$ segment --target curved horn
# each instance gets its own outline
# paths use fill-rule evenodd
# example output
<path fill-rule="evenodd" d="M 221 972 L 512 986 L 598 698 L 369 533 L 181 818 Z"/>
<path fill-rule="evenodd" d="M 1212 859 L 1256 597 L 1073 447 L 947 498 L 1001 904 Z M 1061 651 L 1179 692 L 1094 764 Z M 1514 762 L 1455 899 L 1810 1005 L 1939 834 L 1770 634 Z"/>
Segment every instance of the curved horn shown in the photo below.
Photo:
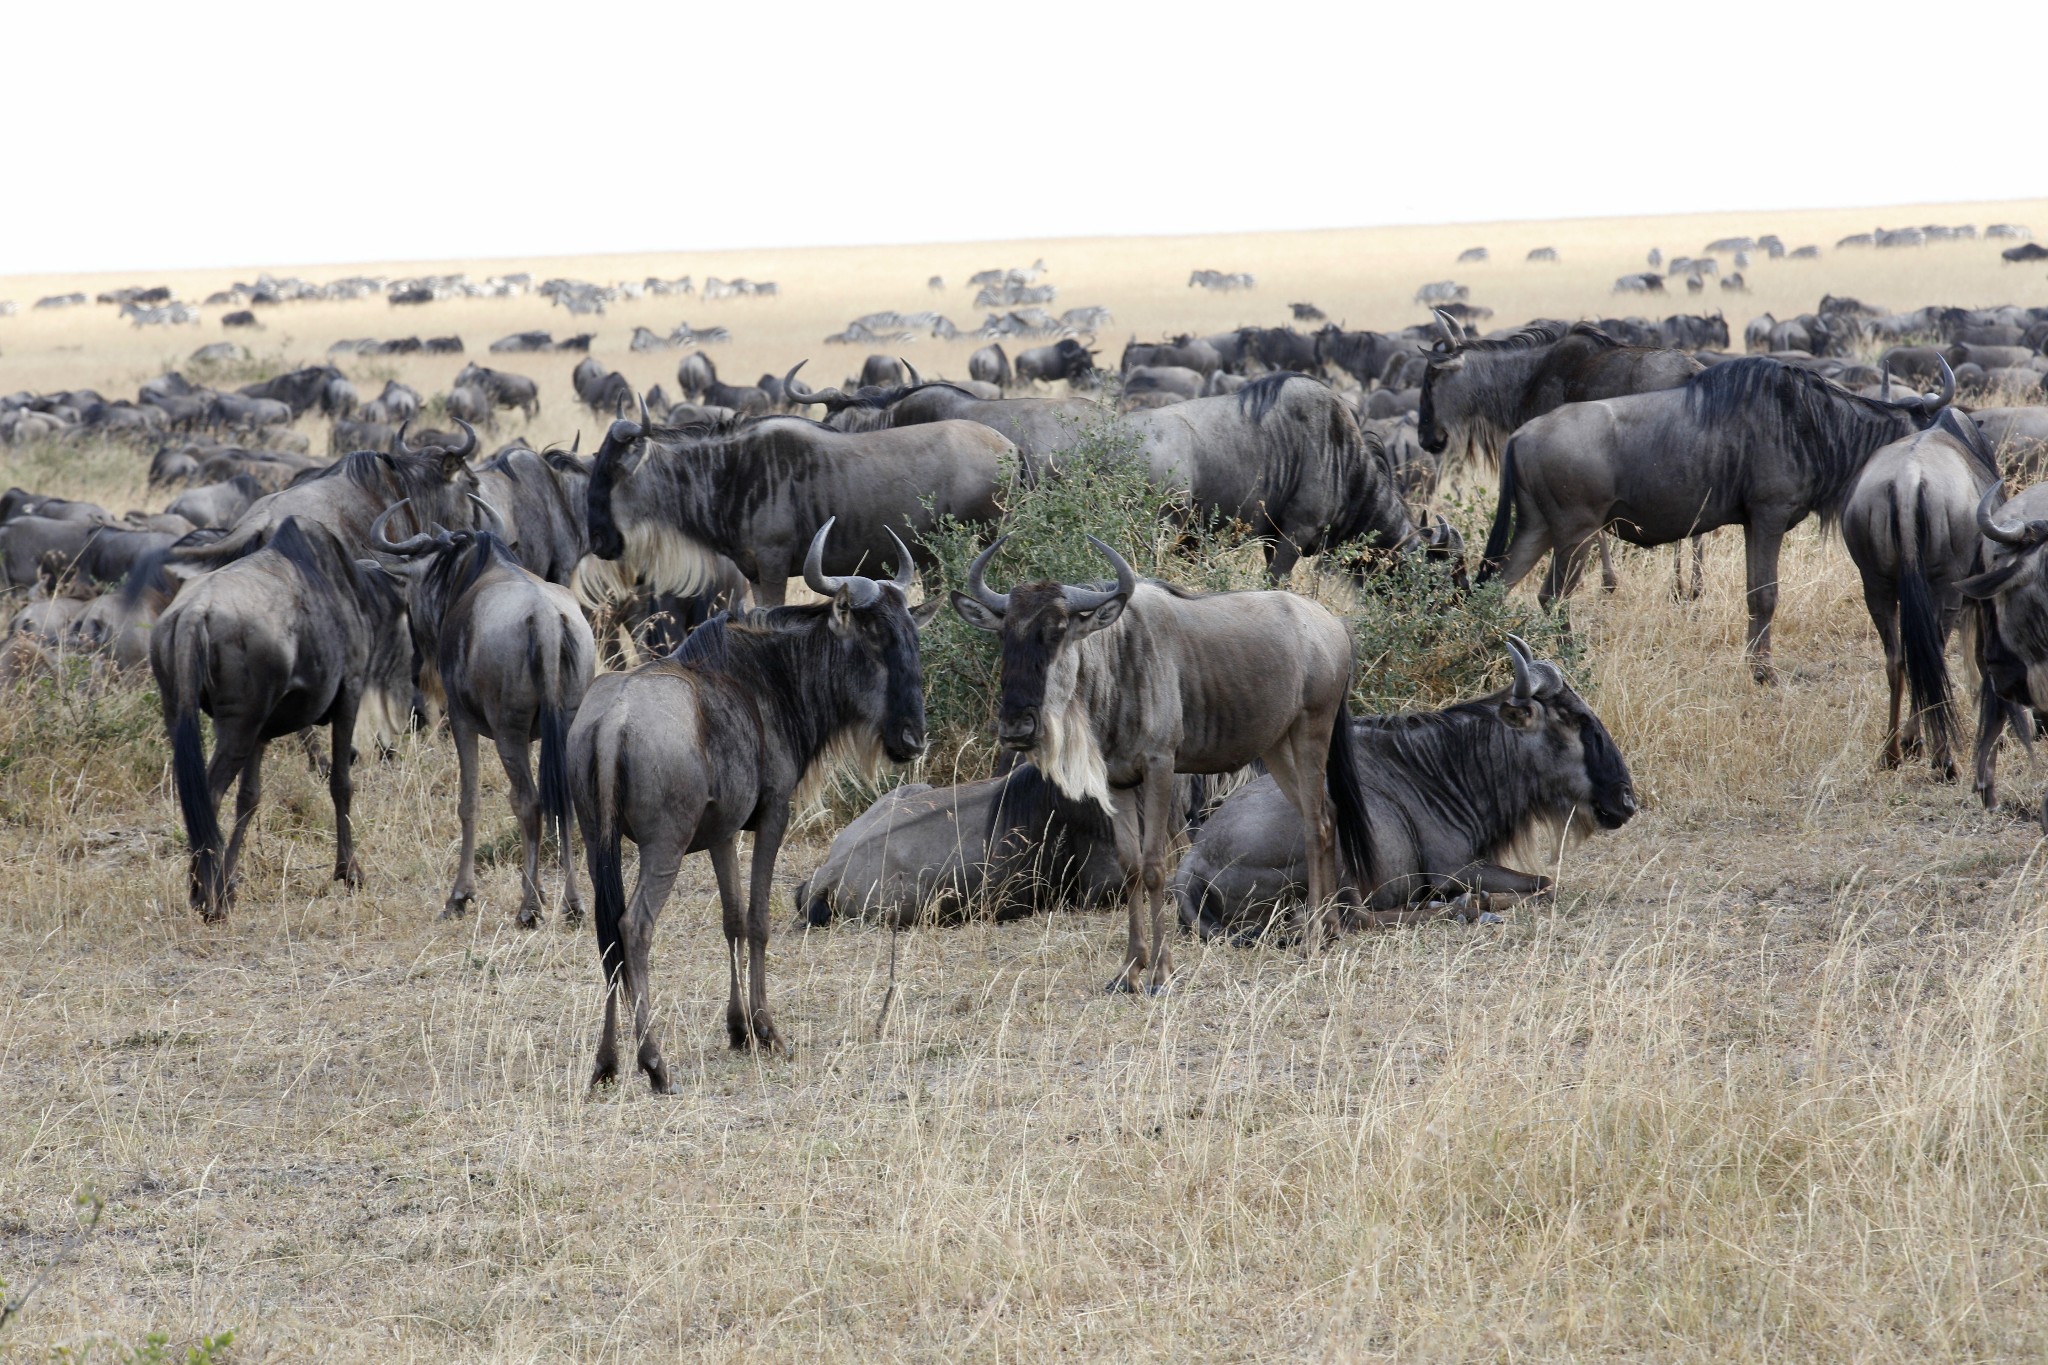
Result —
<path fill-rule="evenodd" d="M 899 363 L 903 365 L 909 377 L 909 382 L 912 387 L 921 386 L 924 382 L 913 364 L 906 358 L 898 357 Z"/>
<path fill-rule="evenodd" d="M 640 423 L 643 432 L 652 428 L 652 424 L 649 414 L 645 393 L 638 394 L 638 404 Z"/>
<path fill-rule="evenodd" d="M 508 535 L 505 523 L 495 508 L 487 501 L 475 493 L 471 493 L 467 495 L 483 515 L 485 529 L 502 541 L 507 539 Z"/>
<path fill-rule="evenodd" d="M 906 596 L 914 581 L 914 572 L 911 554 L 908 548 L 892 528 L 887 528 L 892 540 L 896 545 L 899 556 L 899 564 L 898 569 L 892 581 Z"/>
<path fill-rule="evenodd" d="M 822 561 L 825 542 L 837 518 L 831 516 L 816 532 L 807 552 L 803 567 L 804 580 L 811 590 L 825 597 L 834 597 L 843 589 L 848 581 L 844 578 L 825 575 L 822 570 Z"/>
<path fill-rule="evenodd" d="M 381 552 L 396 556 L 410 556 L 432 547 L 436 539 L 432 532 L 421 532 L 401 542 L 394 542 L 388 539 L 386 529 L 390 521 L 400 510 L 409 507 L 409 497 L 393 504 L 378 515 L 370 528 L 370 540 L 373 547 Z"/>
<path fill-rule="evenodd" d="M 410 455 L 418 453 L 406 443 L 406 434 L 409 428 L 410 419 L 403 421 L 391 440 L 390 447 L 390 453 L 394 455 Z"/>
<path fill-rule="evenodd" d="M 1457 324 L 1440 308 L 1431 310 L 1438 328 L 1447 346 L 1454 350 L 1462 344 L 1462 336 Z"/>
<path fill-rule="evenodd" d="M 575 432 L 571 447 L 570 454 L 575 455 L 580 452 L 580 427 Z"/>
<path fill-rule="evenodd" d="M 1976 509 L 1976 521 L 1981 534 L 1988 540 L 2009 546 L 2024 547 L 2032 543 L 2030 535 L 2033 528 L 2029 526 L 2014 531 L 1998 526 L 1992 516 L 1994 499 L 2002 499 L 2003 491 L 2002 481 L 1994 481 L 1985 491 Z"/>
<path fill-rule="evenodd" d="M 999 616 L 1007 612 L 1009 601 L 1009 594 L 997 593 L 988 588 L 984 581 L 985 568 L 995 554 L 1008 538 L 1006 534 L 996 538 L 973 560 L 968 571 L 966 587 L 969 594 L 983 606 Z"/>
<path fill-rule="evenodd" d="M 1515 635 L 1509 634 L 1506 638 L 1514 670 L 1513 699 L 1527 701 L 1534 699 L 1533 657 L 1526 644 Z"/>
<path fill-rule="evenodd" d="M 1957 389 L 1956 377 L 1946 358 L 1938 355 L 1937 360 L 1941 368 L 1942 386 L 1938 401 L 1933 399 L 1923 400 L 1925 410 L 1933 413 L 1950 405 L 1954 400 Z"/>
<path fill-rule="evenodd" d="M 1882 382 L 1881 386 L 1880 401 L 1890 402 L 1891 376 L 1889 365 L 1890 356 L 1888 352 L 1881 362 Z"/>
<path fill-rule="evenodd" d="M 478 435 L 474 427 L 458 416 L 454 421 L 465 433 L 465 442 L 459 447 L 452 449 L 448 453 L 465 460 L 476 452 L 479 442 Z"/>
<path fill-rule="evenodd" d="M 1128 599 L 1136 588 L 1136 576 L 1130 565 L 1117 551 L 1091 534 L 1086 539 L 1115 566 L 1116 585 L 1113 589 L 1091 591 L 1066 588 L 1065 595 L 1069 609 L 1076 612 L 1094 611 L 1116 598 Z"/>

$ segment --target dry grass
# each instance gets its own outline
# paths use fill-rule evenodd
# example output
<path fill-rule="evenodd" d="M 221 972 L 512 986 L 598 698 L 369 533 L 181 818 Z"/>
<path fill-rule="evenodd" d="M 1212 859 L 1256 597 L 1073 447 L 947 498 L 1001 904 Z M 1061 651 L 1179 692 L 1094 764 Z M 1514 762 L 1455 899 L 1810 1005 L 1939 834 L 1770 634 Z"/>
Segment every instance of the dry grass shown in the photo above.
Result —
<path fill-rule="evenodd" d="M 2037 1359 L 2048 1349 L 2048 948 L 2037 832 L 1915 772 L 1877 772 L 1878 656 L 1845 555 L 1804 531 L 1787 550 L 1776 689 L 1752 687 L 1740 659 L 1740 558 L 1732 533 L 1716 539 L 1703 603 L 1672 604 L 1667 554 L 1628 554 L 1620 593 L 1574 604 L 1594 664 L 1589 689 L 1649 798 L 1636 822 L 1567 856 L 1559 905 L 1487 930 L 1442 926 L 1353 938 L 1322 957 L 1183 945 L 1175 991 L 1156 1002 L 1102 997 L 1121 929 L 1098 915 L 903 935 L 899 1000 L 881 1041 L 870 1033 L 887 979 L 890 937 L 859 926 L 775 940 L 771 989 L 793 1058 L 734 1056 L 722 1044 L 723 957 L 707 866 L 691 864 L 664 921 L 655 968 L 678 1097 L 585 1093 L 599 995 L 587 935 L 511 928 L 517 872 L 490 868 L 472 921 L 435 923 L 455 847 L 453 758 L 438 740 L 363 772 L 358 807 L 366 889 L 333 886 L 324 791 L 288 745 L 276 750 L 238 912 L 206 928 L 183 908 L 180 845 L 149 698 L 22 692 L 0 702 L 0 1274 L 18 1283 L 60 1243 L 72 1189 L 91 1181 L 109 1200 L 101 1231 L 0 1340 L 20 1353 L 161 1327 L 178 1340 L 233 1326 L 238 1358 L 622 1358 Z M 1308 298 L 1413 288 L 1407 258 L 1302 286 Z M 1164 245 L 1200 264 L 1257 269 L 1303 242 Z M 1824 260 L 1805 285 L 1915 304 L 1950 288 L 1858 283 Z M 786 282 L 806 335 L 895 299 L 877 290 L 821 316 Z M 498 780 L 488 782 L 485 834 L 510 826 Z M 817 840 L 793 850 L 785 886 L 823 855 Z M 2008 787 L 2023 800 L 2039 789 L 2009 754 Z M 1160 297 L 1205 326 L 1214 301 Z M 74 491 L 119 484 L 118 468 L 91 468 Z M 1546 231 L 1566 251 L 1593 228 Z"/>

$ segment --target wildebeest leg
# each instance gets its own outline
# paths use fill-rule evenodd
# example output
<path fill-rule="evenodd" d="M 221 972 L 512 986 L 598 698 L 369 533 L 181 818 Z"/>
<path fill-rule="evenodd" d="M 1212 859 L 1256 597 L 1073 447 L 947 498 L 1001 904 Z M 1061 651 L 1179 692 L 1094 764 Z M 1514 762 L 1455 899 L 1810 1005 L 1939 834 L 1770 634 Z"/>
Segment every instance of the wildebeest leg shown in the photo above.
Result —
<path fill-rule="evenodd" d="M 1745 548 L 1747 579 L 1748 627 L 1746 648 L 1751 658 L 1753 675 L 1760 684 L 1775 681 L 1771 660 L 1771 629 L 1779 594 L 1779 561 L 1785 529 L 1781 526 L 1754 521 L 1745 525 Z"/>
<path fill-rule="evenodd" d="M 1268 576 L 1271 583 L 1276 586 L 1284 586 L 1289 580 L 1301 554 L 1298 546 L 1286 536 L 1277 534 L 1264 545 Z"/>
<path fill-rule="evenodd" d="M 1897 768 L 1902 761 L 1901 718 L 1904 671 L 1899 641 L 1896 597 L 1887 585 L 1866 578 L 1864 589 L 1865 604 L 1880 639 L 1889 694 L 1888 720 L 1880 760 L 1882 768 Z"/>
<path fill-rule="evenodd" d="M 1688 600 L 1699 600 L 1703 593 L 1703 573 L 1706 533 L 1698 533 L 1691 538 L 1692 556 L 1692 577 Z"/>
<path fill-rule="evenodd" d="M 2010 718 L 2011 707 L 1998 696 L 1988 678 L 1980 678 L 1978 715 L 1979 729 L 1974 761 L 1973 789 L 1985 809 L 1992 810 L 1996 808 L 1995 762 L 1997 745 Z"/>
<path fill-rule="evenodd" d="M 1516 525 L 1499 574 L 1504 588 L 1511 588 L 1529 574 L 1554 545 L 1554 539 L 1548 527 L 1536 522 L 1533 516 L 1524 516 Z"/>
<path fill-rule="evenodd" d="M 1581 539 L 1560 541 L 1549 572 L 1539 595 L 1539 604 L 1548 611 L 1561 599 L 1569 597 L 1578 585 L 1591 552 L 1597 546 L 1604 554 L 1607 537 L 1598 531 Z"/>
<path fill-rule="evenodd" d="M 261 769 L 264 752 L 264 744 L 259 740 L 242 764 L 237 792 L 235 820 L 222 861 L 221 876 L 224 897 L 223 907 L 232 902 L 240 851 L 259 804 L 261 788 Z"/>
<path fill-rule="evenodd" d="M 708 849 L 718 886 L 729 967 L 729 989 L 727 1024 L 729 1045 L 736 1049 L 747 1045 L 747 1017 L 743 1001 L 741 954 L 746 925 L 746 907 L 739 878 L 736 837 L 713 845 Z"/>
<path fill-rule="evenodd" d="M 757 604 L 763 607 L 778 607 L 785 604 L 787 588 L 787 579 L 785 575 L 770 571 L 763 580 L 752 584 Z"/>
<path fill-rule="evenodd" d="M 1610 537 L 1603 533 L 1598 537 L 1597 546 L 1601 570 L 1602 591 L 1610 594 L 1616 591 L 1618 586 L 1618 579 L 1612 560 Z"/>
<path fill-rule="evenodd" d="M 475 834 L 478 798 L 477 732 L 458 706 L 450 705 L 448 719 L 458 758 L 459 774 L 458 812 L 461 830 L 461 839 L 456 880 L 444 904 L 441 919 L 459 918 L 466 913 L 475 899 L 474 878 Z"/>
<path fill-rule="evenodd" d="M 750 870 L 750 882 L 745 925 L 748 950 L 748 990 L 747 1017 L 748 1031 L 754 1044 L 780 1052 L 788 1051 L 775 1027 L 766 1004 L 766 952 L 770 929 L 773 872 L 788 819 L 787 805 L 763 815 L 755 831 Z"/>
<path fill-rule="evenodd" d="M 297 737 L 304 750 L 311 770 L 324 781 L 330 776 L 331 768 L 327 755 L 320 750 L 317 735 L 314 727 L 309 726 L 300 730 Z"/>
<path fill-rule="evenodd" d="M 1156 761 L 1150 767 L 1136 795 L 1140 803 L 1142 852 L 1138 884 L 1145 898 L 1149 917 L 1149 973 L 1145 985 L 1147 993 L 1156 995 L 1166 990 L 1171 974 L 1171 928 L 1167 911 L 1167 883 L 1165 861 L 1169 845 L 1174 781 L 1172 763 Z"/>
<path fill-rule="evenodd" d="M 516 922 L 523 928 L 537 928 L 544 919 L 544 901 L 539 880 L 539 867 L 543 828 L 538 792 L 531 773 L 529 748 L 524 739 L 501 736 L 494 741 L 510 786 L 509 796 L 522 837 L 522 899 Z"/>
<path fill-rule="evenodd" d="M 1307 898 L 1303 909 L 1302 940 L 1305 950 L 1314 951 L 1325 942 L 1329 908 L 1337 885 L 1334 822 L 1325 787 L 1329 737 L 1326 729 L 1319 740 L 1306 733 L 1313 728 L 1305 715 L 1263 759 L 1283 794 L 1302 818 L 1307 847 Z M 1348 724 L 1340 711 L 1335 724 Z"/>
<path fill-rule="evenodd" d="M 359 701 L 351 694 L 344 691 L 336 700 L 331 719 L 331 765 L 329 789 L 335 812 L 336 834 L 336 859 L 334 877 L 354 889 L 361 884 L 361 872 L 355 855 L 350 814 L 352 792 L 350 769 L 353 754 L 352 743 Z"/>
<path fill-rule="evenodd" d="M 655 924 L 677 877 L 687 844 L 674 827 L 657 831 L 640 844 L 640 865 L 632 897 L 619 927 L 622 991 L 632 1001 L 638 1063 L 656 1093 L 672 1093 L 674 1088 L 662 1057 L 658 1037 L 653 1028 L 649 958 Z"/>

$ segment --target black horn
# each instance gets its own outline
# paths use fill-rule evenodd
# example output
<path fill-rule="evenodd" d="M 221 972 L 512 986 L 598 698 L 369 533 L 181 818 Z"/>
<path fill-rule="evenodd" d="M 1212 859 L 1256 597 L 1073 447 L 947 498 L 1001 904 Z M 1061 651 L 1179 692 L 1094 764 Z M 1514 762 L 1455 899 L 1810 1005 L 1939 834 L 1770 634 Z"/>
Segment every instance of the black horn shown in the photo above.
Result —
<path fill-rule="evenodd" d="M 1534 700 L 1535 692 L 1532 666 L 1533 657 L 1525 643 L 1511 633 L 1506 637 L 1514 672 L 1513 698 L 1522 701 Z"/>
<path fill-rule="evenodd" d="M 912 387 L 919 386 L 924 382 L 913 364 L 905 358 L 899 357 L 899 363 L 902 364 L 909 377 L 909 382 Z"/>
<path fill-rule="evenodd" d="M 406 443 L 406 435 L 409 425 L 409 419 L 401 423 L 397 431 L 393 434 L 390 444 L 390 453 L 394 455 L 411 455 L 417 453 Z"/>
<path fill-rule="evenodd" d="M 437 538 L 430 532 L 421 532 L 401 542 L 394 542 L 389 539 L 386 530 L 392 518 L 402 509 L 409 507 L 410 499 L 401 499 L 380 513 L 373 522 L 370 531 L 370 540 L 375 549 L 392 556 L 409 556 L 433 547 Z"/>
<path fill-rule="evenodd" d="M 465 435 L 464 443 L 448 452 L 448 453 L 466 461 L 478 448 L 479 441 L 477 432 L 468 422 L 458 417 L 454 419 L 456 425 L 461 428 Z"/>

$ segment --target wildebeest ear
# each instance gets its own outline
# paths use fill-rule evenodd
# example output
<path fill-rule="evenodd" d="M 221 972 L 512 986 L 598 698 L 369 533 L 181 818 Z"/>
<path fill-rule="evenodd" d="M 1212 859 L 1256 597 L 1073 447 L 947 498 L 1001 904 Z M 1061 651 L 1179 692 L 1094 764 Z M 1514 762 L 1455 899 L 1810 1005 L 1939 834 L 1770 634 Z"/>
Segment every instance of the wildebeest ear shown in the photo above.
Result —
<path fill-rule="evenodd" d="M 939 599 L 931 599 L 909 609 L 914 626 L 921 630 L 935 618 L 943 604 Z"/>
<path fill-rule="evenodd" d="M 974 628 L 991 633 L 1001 633 L 1003 618 L 969 595 L 954 589 L 950 594 L 951 605 L 960 618 Z"/>
<path fill-rule="evenodd" d="M 848 592 L 842 590 L 832 598 L 829 616 L 829 626 L 833 633 L 842 638 L 851 637 L 857 630 L 849 605 Z"/>
<path fill-rule="evenodd" d="M 1072 617 L 1075 635 L 1086 634 L 1106 628 L 1119 619 L 1127 602 L 1127 597 L 1117 596 L 1111 598 L 1100 607 L 1090 611 L 1076 612 Z"/>
<path fill-rule="evenodd" d="M 1533 726 L 1536 720 L 1539 707 L 1536 702 L 1518 700 L 1511 695 L 1500 703 L 1499 714 L 1503 722 L 1511 728 L 1520 729 L 1527 729 Z"/>
<path fill-rule="evenodd" d="M 451 481 L 467 468 L 466 458 L 457 451 L 443 450 L 440 468 L 441 475 L 444 481 Z"/>
<path fill-rule="evenodd" d="M 1963 580 L 1958 586 L 1963 595 L 1974 600 L 1985 600 L 1997 596 L 2018 572 L 2024 563 L 2024 558 L 2017 558 L 2012 562 L 1995 570 Z"/>

